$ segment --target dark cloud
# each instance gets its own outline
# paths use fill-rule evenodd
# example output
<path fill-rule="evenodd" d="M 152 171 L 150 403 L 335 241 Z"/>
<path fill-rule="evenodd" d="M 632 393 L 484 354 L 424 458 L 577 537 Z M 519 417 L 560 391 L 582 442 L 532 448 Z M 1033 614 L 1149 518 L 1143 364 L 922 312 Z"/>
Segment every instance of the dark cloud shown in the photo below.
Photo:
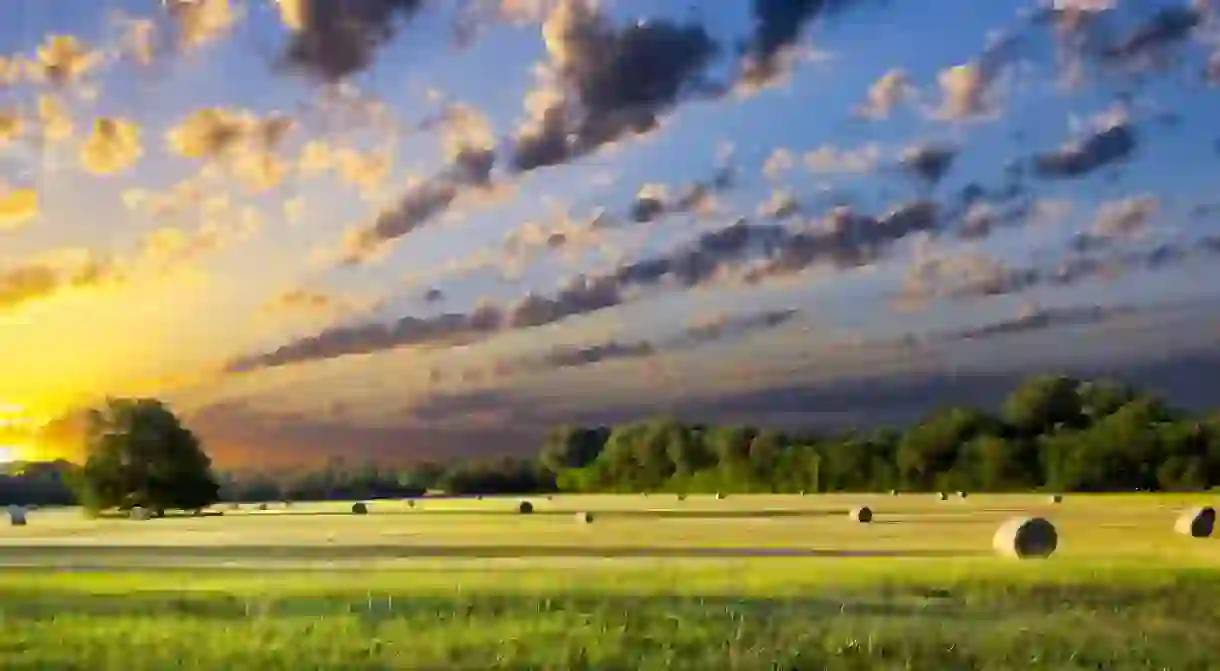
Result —
<path fill-rule="evenodd" d="M 1122 306 L 1083 306 L 1076 307 L 1037 309 L 1029 311 L 1013 319 L 947 333 L 938 334 L 934 339 L 941 340 L 980 340 L 1005 335 L 1045 330 L 1060 326 L 1073 326 L 1101 324 L 1122 316 L 1131 315 L 1137 311 L 1133 308 Z"/>
<path fill-rule="evenodd" d="M 746 282 L 757 283 L 766 279 L 794 274 L 814 266 L 823 264 L 842 269 L 867 265 L 880 259 L 895 242 L 919 232 L 936 232 L 942 225 L 939 207 L 932 201 L 916 201 L 897 208 L 880 218 L 859 214 L 846 207 L 835 208 L 823 223 L 823 230 L 799 232 L 786 237 L 766 259 L 753 265 L 744 276 Z"/>
<path fill-rule="evenodd" d="M 821 14 L 849 4 L 851 0 L 752 0 L 751 7 L 753 30 L 745 45 L 741 82 L 744 86 L 756 88 L 774 81 L 783 76 L 786 70 L 786 53 L 799 41 L 802 31 Z"/>
<path fill-rule="evenodd" d="M 238 358 L 226 365 L 226 372 L 238 372 L 410 346 L 443 346 L 480 341 L 501 330 L 531 328 L 621 305 L 628 301 L 628 291 L 659 288 L 663 283 L 687 289 L 711 282 L 736 269 L 745 282 L 758 283 L 767 278 L 788 275 L 821 263 L 844 270 L 878 260 L 894 242 L 915 232 L 936 230 L 938 224 L 936 204 L 920 201 L 899 208 L 880 218 L 856 214 L 843 207 L 832 212 L 817 230 L 792 232 L 780 225 L 752 224 L 743 220 L 721 230 L 706 233 L 668 253 L 624 265 L 605 275 L 578 275 L 552 296 L 531 293 L 504 309 L 488 304 L 469 314 L 450 313 L 430 318 L 405 317 L 390 325 L 376 324 L 336 327 L 282 346 L 273 352 Z M 745 269 L 740 265 L 753 259 L 761 259 Z"/>
<path fill-rule="evenodd" d="M 1105 49 L 1102 55 L 1111 60 L 1127 62 L 1148 56 L 1165 47 L 1183 41 L 1188 38 L 1193 30 L 1203 22 L 1203 12 L 1194 6 L 1177 6 L 1161 8 L 1123 40 Z"/>
<path fill-rule="evenodd" d="M 447 169 L 409 188 L 392 208 L 382 211 L 370 225 L 349 231 L 344 237 L 342 259 L 344 264 L 354 264 L 362 262 L 379 252 L 386 244 L 411 233 L 428 223 L 451 208 L 466 188 L 484 188 L 490 185 L 490 173 L 494 163 L 493 151 L 468 149 L 458 153 Z"/>
<path fill-rule="evenodd" d="M 582 2 L 563 3 L 547 21 L 546 32 L 554 78 L 553 100 L 517 136 L 512 163 L 517 170 L 524 171 L 565 163 L 625 136 L 648 132 L 657 126 L 659 116 L 689 93 L 711 89 L 703 76 L 719 47 L 702 26 L 692 23 L 681 24 L 666 20 L 646 20 L 621 27 L 611 26 L 606 18 Z"/>
<path fill-rule="evenodd" d="M 714 202 L 715 196 L 732 188 L 735 180 L 735 167 L 727 166 L 718 169 L 710 179 L 702 181 L 692 182 L 683 186 L 675 196 L 671 196 L 662 188 L 655 187 L 640 189 L 629 210 L 628 217 L 636 223 L 650 223 L 670 215 L 705 212 Z"/>
<path fill-rule="evenodd" d="M 951 168 L 958 151 L 956 147 L 941 143 L 927 143 L 914 146 L 905 150 L 900 160 L 900 165 L 914 177 L 929 185 L 935 185 L 939 183 Z"/>
<path fill-rule="evenodd" d="M 306 72 L 326 82 L 335 82 L 366 69 L 371 65 L 376 51 L 395 36 L 398 19 L 408 20 L 417 14 L 424 4 L 423 0 L 296 0 L 295 5 L 300 8 L 299 25 L 293 27 L 293 32 L 282 55 L 282 61 L 286 66 Z"/>
<path fill-rule="evenodd" d="M 1052 179 L 1076 178 L 1090 173 L 1107 166 L 1121 162 L 1131 157 L 1137 147 L 1137 136 L 1130 122 L 1120 122 L 1106 128 L 1099 129 L 1082 139 L 1069 141 L 1057 150 L 1037 155 L 1033 159 L 1033 172 L 1042 177 Z"/>

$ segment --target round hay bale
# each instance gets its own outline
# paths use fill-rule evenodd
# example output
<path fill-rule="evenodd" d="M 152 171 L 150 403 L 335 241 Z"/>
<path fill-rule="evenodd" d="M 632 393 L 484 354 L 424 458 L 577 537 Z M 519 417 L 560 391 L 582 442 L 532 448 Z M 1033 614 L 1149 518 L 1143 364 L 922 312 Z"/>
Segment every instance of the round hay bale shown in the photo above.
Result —
<path fill-rule="evenodd" d="M 229 509 L 235 511 L 242 509 L 240 503 L 234 502 L 229 504 Z"/>
<path fill-rule="evenodd" d="M 1044 518 L 1013 518 L 1001 525 L 993 537 L 993 548 L 1000 555 L 1018 559 L 1047 558 L 1056 550 L 1058 542 L 1058 534 L 1053 524 Z"/>
<path fill-rule="evenodd" d="M 130 509 L 129 514 L 130 519 L 137 521 L 148 521 L 153 516 L 149 510 L 141 506 L 135 506 Z"/>
<path fill-rule="evenodd" d="M 415 500 L 410 498 L 407 502 L 408 507 L 413 508 L 415 508 L 417 504 Z"/>
<path fill-rule="evenodd" d="M 292 502 L 288 500 L 284 500 L 282 503 L 283 507 L 287 509 L 292 507 Z"/>
<path fill-rule="evenodd" d="M 521 501 L 518 506 L 518 512 L 521 514 L 530 514 L 534 512 L 534 507 L 530 501 Z"/>
<path fill-rule="evenodd" d="M 717 492 L 714 497 L 718 500 L 723 500 L 726 498 L 725 494 L 721 493 L 722 492 Z"/>
<path fill-rule="evenodd" d="M 802 489 L 803 490 L 799 490 L 798 494 L 803 497 L 807 495 L 806 492 L 806 490 Z"/>
<path fill-rule="evenodd" d="M 899 492 L 895 489 L 891 489 L 889 492 L 890 496 L 895 497 L 899 496 Z"/>
<path fill-rule="evenodd" d="M 7 511 L 10 518 L 10 522 L 12 526 L 26 526 L 27 522 L 26 513 L 26 509 L 19 505 L 13 505 L 7 506 Z"/>
<path fill-rule="evenodd" d="M 1061 504 L 1063 501 L 1063 496 L 1059 494 L 1054 494 L 1049 497 L 1049 503 L 1054 504 Z"/>
<path fill-rule="evenodd" d="M 1216 510 L 1211 507 L 1196 507 L 1184 511 L 1178 518 L 1175 524 L 1175 531 L 1180 534 L 1195 538 L 1206 538 L 1211 536 L 1214 530 L 1216 518 Z"/>
<path fill-rule="evenodd" d="M 259 511 L 267 511 L 268 509 L 268 504 L 264 502 L 263 503 L 259 503 L 255 508 Z"/>
<path fill-rule="evenodd" d="M 865 506 L 861 506 L 852 509 L 849 514 L 849 519 L 855 522 L 862 523 L 870 523 L 873 518 L 873 513 L 869 507 Z"/>
<path fill-rule="evenodd" d="M 368 514 L 368 507 L 366 503 L 362 502 L 356 502 L 351 506 L 351 510 L 352 514 L 360 515 L 364 515 Z"/>
<path fill-rule="evenodd" d="M 686 494 L 682 493 L 678 493 L 680 494 L 677 494 L 677 500 L 680 501 L 685 501 L 686 499 Z"/>
<path fill-rule="evenodd" d="M 546 500 L 551 501 L 555 500 L 554 499 L 553 495 L 547 495 Z"/>
<path fill-rule="evenodd" d="M 26 506 L 26 511 L 29 512 L 33 512 L 38 510 L 39 506 L 36 504 L 30 504 Z"/>
<path fill-rule="evenodd" d="M 968 496 L 967 492 L 961 491 L 957 491 L 956 494 L 957 498 L 962 500 L 966 499 Z"/>
<path fill-rule="evenodd" d="M 590 524 L 594 521 L 594 517 L 592 513 L 588 512 L 577 512 L 575 517 L 577 522 L 581 524 Z"/>
<path fill-rule="evenodd" d="M 944 492 L 938 492 L 938 497 L 940 501 L 947 501 L 948 499 L 948 494 Z"/>
<path fill-rule="evenodd" d="M 483 495 L 477 495 L 476 498 L 477 501 L 481 501 L 485 499 L 484 498 Z"/>

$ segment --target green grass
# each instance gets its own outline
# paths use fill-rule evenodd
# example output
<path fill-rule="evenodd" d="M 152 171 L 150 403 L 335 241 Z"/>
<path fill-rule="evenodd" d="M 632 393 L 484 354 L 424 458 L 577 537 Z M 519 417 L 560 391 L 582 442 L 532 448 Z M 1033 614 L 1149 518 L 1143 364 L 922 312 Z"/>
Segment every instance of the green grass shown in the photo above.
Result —
<path fill-rule="evenodd" d="M 84 520 L 74 511 L 37 511 L 27 527 L 0 529 L 0 666 L 7 669 L 395 669 L 500 668 L 681 669 L 1213 669 L 1220 638 L 1220 541 L 1178 537 L 1170 532 L 1176 511 L 1200 497 L 1070 497 L 1058 507 L 1039 496 L 973 496 L 966 501 L 937 502 L 930 495 L 689 498 L 653 497 L 535 497 L 536 515 L 515 515 L 516 498 L 478 501 L 373 502 L 368 516 L 335 515 L 351 504 L 295 504 L 291 509 L 148 521 Z M 1009 515 L 1048 515 L 1061 530 L 1061 551 L 1046 561 L 1014 562 L 990 556 L 991 533 Z M 859 501 L 875 508 L 877 524 L 848 523 L 845 511 Z M 575 509 L 598 513 L 592 525 L 576 524 Z M 760 547 L 778 556 L 753 556 Z"/>

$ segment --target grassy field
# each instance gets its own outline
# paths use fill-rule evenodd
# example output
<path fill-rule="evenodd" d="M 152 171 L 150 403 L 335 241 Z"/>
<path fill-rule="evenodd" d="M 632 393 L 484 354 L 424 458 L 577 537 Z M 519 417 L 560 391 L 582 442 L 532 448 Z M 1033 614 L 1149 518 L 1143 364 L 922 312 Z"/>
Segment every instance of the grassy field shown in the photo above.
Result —
<path fill-rule="evenodd" d="M 350 504 L 299 504 L 143 522 L 85 519 L 75 510 L 34 511 L 27 526 L 0 529 L 0 669 L 571 669 L 1205 669 L 1220 667 L 1220 539 L 1188 539 L 1171 532 L 1179 509 L 1212 499 L 1204 496 L 1071 496 L 1054 506 L 1043 496 L 979 496 L 942 502 L 928 495 L 729 496 L 654 496 L 534 496 L 535 515 L 516 514 L 517 498 L 371 502 L 369 516 L 350 515 Z M 1017 562 L 993 556 L 991 537 L 1002 521 L 1027 513 L 1051 518 L 1060 532 L 1060 550 L 1049 560 Z M 861 504 L 872 506 L 877 518 L 868 526 L 847 521 L 847 510 Z M 575 511 L 593 512 L 593 524 L 577 524 Z"/>

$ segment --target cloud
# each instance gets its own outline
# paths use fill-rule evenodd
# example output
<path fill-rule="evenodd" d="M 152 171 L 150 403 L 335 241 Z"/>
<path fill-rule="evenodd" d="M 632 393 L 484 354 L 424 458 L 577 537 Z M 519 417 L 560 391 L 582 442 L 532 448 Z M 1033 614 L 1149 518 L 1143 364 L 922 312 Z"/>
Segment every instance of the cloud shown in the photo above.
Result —
<path fill-rule="evenodd" d="M 1130 121 L 1115 116 L 1093 129 L 1084 138 L 1072 139 L 1054 151 L 1034 155 L 1033 166 L 1035 174 L 1047 179 L 1066 179 L 1080 177 L 1107 166 L 1121 162 L 1131 157 L 1137 146 L 1138 138 Z"/>
<path fill-rule="evenodd" d="M 40 205 L 38 193 L 35 189 L 26 187 L 14 188 L 0 182 L 0 232 L 11 232 L 19 230 L 24 227 L 40 213 Z"/>
<path fill-rule="evenodd" d="M 73 36 L 67 35 L 49 35 L 37 49 L 35 59 L 25 63 L 26 73 L 30 80 L 37 83 L 46 83 L 56 86 L 66 86 L 78 83 L 88 75 L 96 71 L 104 60 L 101 52 L 89 48 L 85 43 Z"/>
<path fill-rule="evenodd" d="M 903 151 L 899 162 L 900 166 L 920 181 L 933 186 L 938 184 L 952 166 L 958 152 L 958 148 L 942 143 L 923 143 L 909 147 Z"/>
<path fill-rule="evenodd" d="M 724 314 L 689 326 L 672 335 L 655 340 L 644 339 L 631 341 L 612 339 L 585 345 L 557 345 L 547 348 L 541 355 L 530 355 L 496 361 L 486 370 L 466 370 L 458 376 L 463 379 L 480 379 L 489 377 L 501 380 L 513 376 L 584 367 L 610 362 L 654 359 L 668 352 L 684 352 L 696 347 L 742 338 L 757 333 L 772 330 L 791 322 L 798 314 L 796 310 L 786 309 L 734 315 Z M 436 381 L 443 380 L 443 374 L 437 371 Z"/>
<path fill-rule="evenodd" d="M 25 122 L 23 118 L 15 112 L 0 109 L 0 150 L 4 149 L 10 144 L 20 138 L 25 128 Z"/>
<path fill-rule="evenodd" d="M 427 178 L 414 180 L 393 207 L 384 210 L 369 224 L 347 230 L 343 237 L 341 261 L 345 264 L 357 264 L 379 257 L 388 243 L 410 234 L 450 209 L 467 189 L 476 189 L 491 195 L 492 180 L 491 175 L 495 160 L 494 146 L 495 138 L 490 124 L 481 113 L 464 105 L 452 105 L 447 108 L 441 127 L 442 148 L 447 164 L 441 171 Z"/>
<path fill-rule="evenodd" d="M 1147 21 L 1137 27 L 1124 39 L 1104 50 L 1102 55 L 1108 60 L 1128 63 L 1151 56 L 1164 47 L 1183 41 L 1189 37 L 1193 30 L 1203 22 L 1203 12 L 1199 7 L 1183 5 L 1158 9 Z"/>
<path fill-rule="evenodd" d="M 399 18 L 408 20 L 414 17 L 424 5 L 423 0 L 279 0 L 281 17 L 292 33 L 281 57 L 284 66 L 305 72 L 325 82 L 336 82 L 366 69 L 372 64 L 376 51 L 395 37 L 397 29 L 396 22 Z"/>
<path fill-rule="evenodd" d="M 896 307 L 902 310 L 924 309 L 934 299 L 964 300 L 1019 292 L 1040 282 L 1042 278 L 1038 271 L 1030 269 L 1014 269 L 989 254 L 970 248 L 955 254 L 947 255 L 922 252 L 908 270 L 895 301 Z"/>
<path fill-rule="evenodd" d="M 898 309 L 922 309 L 933 300 L 942 299 L 957 301 L 1004 295 L 1019 294 L 1035 287 L 1066 287 L 1097 279 L 1112 280 L 1134 272 L 1160 270 L 1220 254 L 1220 238 L 1204 237 L 1188 243 L 1166 243 L 1133 250 L 1108 249 L 1105 244 L 1076 245 L 1055 262 L 1018 268 L 973 250 L 967 250 L 957 255 L 929 255 L 918 258 L 909 271 L 895 302 Z"/>
<path fill-rule="evenodd" d="M 873 141 L 851 149 L 841 149 L 828 145 L 822 146 L 806 153 L 803 157 L 803 163 L 808 171 L 818 174 L 845 173 L 856 174 L 872 172 L 882 161 L 882 150 L 880 145 Z"/>
<path fill-rule="evenodd" d="M 1151 194 L 1141 194 L 1114 201 L 1106 202 L 1099 205 L 1090 231 L 1076 237 L 1074 244 L 1077 250 L 1083 251 L 1105 246 L 1114 242 L 1136 240 L 1146 233 L 1152 220 L 1161 210 L 1160 198 Z"/>
<path fill-rule="evenodd" d="M 97 118 L 94 123 L 92 131 L 80 148 L 80 160 L 85 169 L 95 174 L 102 175 L 112 174 L 125 170 L 135 164 L 142 154 L 142 148 L 139 127 L 134 123 L 125 119 L 115 118 Z"/>
<path fill-rule="evenodd" d="M 636 223 L 650 223 L 671 215 L 692 213 L 702 215 L 710 215 L 716 208 L 716 195 L 732 188 L 734 181 L 734 171 L 732 167 L 725 167 L 718 170 L 711 179 L 689 183 L 682 187 L 675 195 L 671 195 L 669 188 L 662 184 L 646 184 L 639 189 L 628 214 L 629 219 Z"/>
<path fill-rule="evenodd" d="M 180 46 L 185 49 L 195 48 L 214 42 L 228 35 L 239 18 L 239 13 L 231 0 L 167 0 L 164 5 L 168 10 L 178 29 Z"/>
<path fill-rule="evenodd" d="M 85 250 L 69 249 L 44 255 L 14 266 L 0 268 L 0 312 L 13 310 L 34 302 L 52 297 L 69 289 L 94 287 L 120 281 L 121 276 L 109 261 L 97 258 Z"/>
<path fill-rule="evenodd" d="M 865 102 L 855 110 L 860 117 L 875 120 L 881 120 L 888 119 L 894 109 L 903 104 L 910 96 L 913 90 L 908 74 L 902 68 L 894 68 L 884 74 L 870 86 Z"/>
<path fill-rule="evenodd" d="M 531 93 L 526 102 L 529 118 L 517 132 L 511 165 L 522 172 L 569 162 L 621 138 L 651 131 L 658 125 L 660 115 L 694 90 L 709 89 L 702 76 L 719 48 L 702 26 L 661 20 L 640 21 L 623 27 L 612 26 L 590 0 L 567 0 L 556 5 L 542 27 L 549 62 L 538 71 L 541 87 Z"/>
<path fill-rule="evenodd" d="M 173 154 L 200 162 L 207 166 L 216 166 L 254 191 L 261 192 L 277 187 L 288 174 L 288 166 L 277 154 L 294 125 L 293 121 L 284 115 L 274 114 L 261 118 L 247 111 L 212 107 L 195 110 L 167 132 L 165 138 L 167 147 Z"/>
<path fill-rule="evenodd" d="M 746 44 L 739 85 L 749 89 L 765 87 L 783 77 L 790 67 L 791 51 L 798 40 L 803 29 L 824 11 L 839 5 L 845 4 L 845 0 L 755 0 L 752 4 L 753 33 Z"/>
<path fill-rule="evenodd" d="M 790 275 L 821 263 L 841 270 L 877 261 L 894 242 L 916 232 L 935 230 L 939 224 L 937 207 L 932 203 L 919 201 L 896 208 L 880 218 L 857 214 L 844 207 L 832 210 L 818 228 L 794 233 L 779 225 L 756 225 L 741 221 L 721 230 L 704 233 L 691 242 L 660 255 L 626 264 L 606 274 L 575 276 L 551 297 L 532 292 L 503 308 L 485 303 L 470 313 L 448 313 L 428 318 L 404 317 L 390 325 L 380 323 L 338 327 L 287 344 L 267 353 L 238 357 L 225 366 L 228 372 L 247 372 L 257 369 L 405 347 L 441 347 L 482 341 L 499 332 L 539 326 L 625 304 L 633 291 L 659 288 L 664 284 L 688 289 L 727 277 L 731 271 L 746 283 L 755 284 L 769 278 Z M 742 264 L 760 255 L 762 259 L 748 265 Z"/>

